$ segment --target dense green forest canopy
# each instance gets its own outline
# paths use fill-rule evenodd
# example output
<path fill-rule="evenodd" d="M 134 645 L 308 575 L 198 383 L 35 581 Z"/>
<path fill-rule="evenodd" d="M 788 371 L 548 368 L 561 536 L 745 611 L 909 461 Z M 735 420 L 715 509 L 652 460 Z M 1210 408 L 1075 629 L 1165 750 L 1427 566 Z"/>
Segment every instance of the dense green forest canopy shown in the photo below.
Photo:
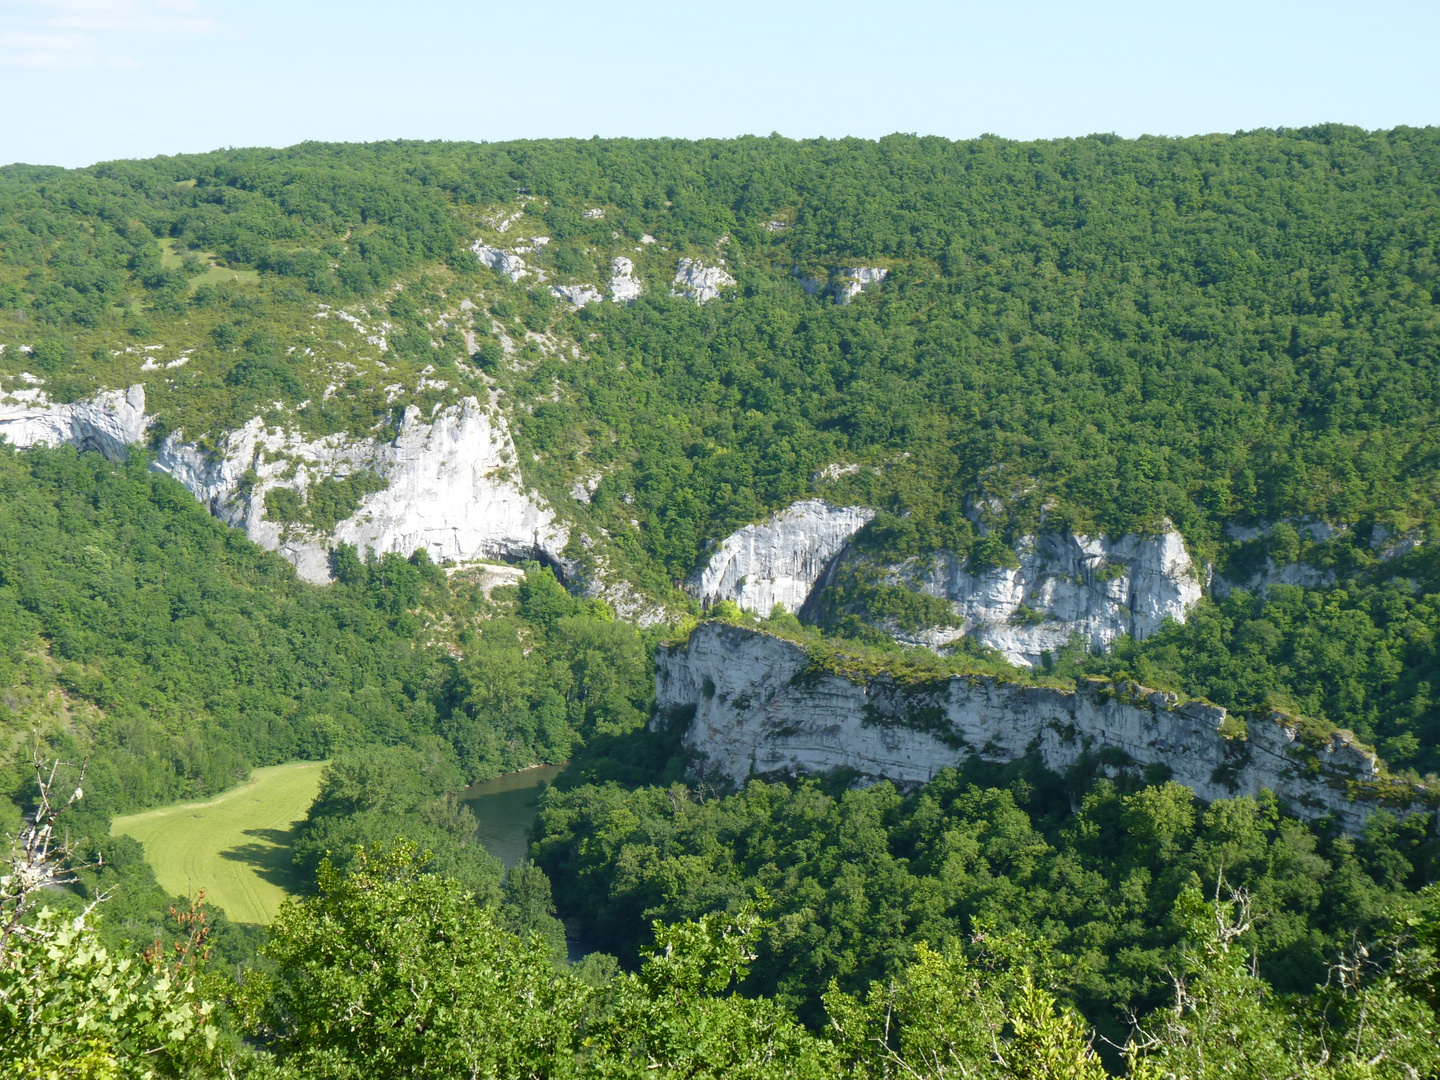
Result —
<path fill-rule="evenodd" d="M 591 782 L 546 794 L 542 807 L 536 859 L 552 880 L 560 913 L 582 923 L 600 946 L 628 958 L 649 942 L 649 920 L 696 918 L 763 892 L 774 902 L 746 986 L 751 992 L 779 996 L 812 1022 L 820 1020 L 820 994 L 833 978 L 852 991 L 895 975 L 919 941 L 961 940 L 976 925 L 1041 934 L 1066 960 L 1061 992 L 1112 1038 L 1123 1038 L 1128 1013 L 1162 1004 L 1184 930 L 1172 916 L 1186 889 L 1213 895 L 1219 882 L 1250 891 L 1256 918 L 1244 946 L 1257 959 L 1260 973 L 1282 992 L 1305 992 L 1325 980 L 1327 966 L 1352 937 L 1374 938 L 1395 902 L 1434 877 L 1436 849 L 1424 815 L 1402 822 L 1382 813 L 1361 838 L 1344 838 L 1282 818 L 1272 800 L 1240 798 L 1197 808 L 1191 791 L 1178 784 L 1119 786 L 1097 777 L 1098 765 L 1062 779 L 1024 760 L 1002 768 L 972 762 L 905 796 L 886 783 L 854 791 L 837 782 L 766 783 L 758 780 L 719 799 L 692 784 L 638 788 Z"/>

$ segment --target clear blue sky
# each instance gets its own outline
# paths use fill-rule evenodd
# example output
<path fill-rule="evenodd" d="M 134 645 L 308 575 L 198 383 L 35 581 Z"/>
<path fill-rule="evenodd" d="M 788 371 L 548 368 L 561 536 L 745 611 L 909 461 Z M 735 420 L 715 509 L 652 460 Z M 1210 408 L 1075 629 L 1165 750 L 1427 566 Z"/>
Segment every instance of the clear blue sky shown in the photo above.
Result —
<path fill-rule="evenodd" d="M 549 136 L 727 136 L 745 133 L 874 137 L 897 130 L 964 138 L 988 132 L 1023 139 L 1099 132 L 1185 134 L 1336 121 L 1372 128 L 1440 123 L 1440 2 L 1353 2 L 1060 3 L 795 0 L 704 2 L 413 0 L 404 4 L 354 0 L 0 0 L 0 160 L 69 165 L 229 146 L 405 137 L 489 140 Z"/>

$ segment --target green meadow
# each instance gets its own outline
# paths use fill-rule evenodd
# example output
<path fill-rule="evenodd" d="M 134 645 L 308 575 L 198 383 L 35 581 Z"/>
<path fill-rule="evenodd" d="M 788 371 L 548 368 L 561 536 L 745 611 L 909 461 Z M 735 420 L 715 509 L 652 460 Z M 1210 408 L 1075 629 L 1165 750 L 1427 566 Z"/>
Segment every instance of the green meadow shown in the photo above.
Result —
<path fill-rule="evenodd" d="M 207 899 L 238 923 L 269 923 L 294 884 L 290 844 L 294 828 L 303 819 L 317 791 L 323 762 L 297 762 L 252 770 L 251 780 L 208 801 L 181 803 L 114 819 L 112 834 L 130 836 L 142 842 L 160 885 L 174 895 L 193 895 L 203 889 Z"/>

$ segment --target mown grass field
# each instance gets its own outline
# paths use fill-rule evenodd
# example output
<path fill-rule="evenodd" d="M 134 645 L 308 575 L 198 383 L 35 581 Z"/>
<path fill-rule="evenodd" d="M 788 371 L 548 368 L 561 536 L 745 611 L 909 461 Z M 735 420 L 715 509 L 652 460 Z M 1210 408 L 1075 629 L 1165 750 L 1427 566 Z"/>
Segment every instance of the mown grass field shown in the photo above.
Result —
<path fill-rule="evenodd" d="M 162 887 L 173 894 L 191 895 L 203 889 L 208 900 L 237 922 L 268 924 L 293 884 L 290 843 L 293 828 L 305 815 L 317 791 L 323 762 L 295 762 L 253 770 L 251 780 L 208 801 L 181 803 L 115 819 L 111 833 L 130 836 L 144 843 L 147 857 Z"/>

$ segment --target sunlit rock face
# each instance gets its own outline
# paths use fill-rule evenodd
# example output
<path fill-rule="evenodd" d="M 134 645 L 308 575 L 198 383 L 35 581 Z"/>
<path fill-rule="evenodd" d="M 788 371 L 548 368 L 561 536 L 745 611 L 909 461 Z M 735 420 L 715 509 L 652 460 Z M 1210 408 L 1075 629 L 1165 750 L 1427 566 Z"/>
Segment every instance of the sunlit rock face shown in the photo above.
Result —
<path fill-rule="evenodd" d="M 640 296 L 642 289 L 640 280 L 634 276 L 634 265 L 632 260 L 626 257 L 620 256 L 612 259 L 610 286 L 612 301 L 619 303 L 631 303 Z"/>
<path fill-rule="evenodd" d="M 958 676 L 912 686 L 884 676 L 841 675 L 815 666 L 802 646 L 775 636 L 722 623 L 704 623 L 681 645 L 660 648 L 657 657 L 657 723 L 691 717 L 684 738 L 688 747 L 704 756 L 702 767 L 740 784 L 753 775 L 820 773 L 842 768 L 864 777 L 917 785 L 973 756 L 997 763 L 1018 759 L 1034 749 L 1045 767 L 1062 773 L 1087 757 L 1104 761 L 1107 772 L 1151 775 L 1160 769 L 1207 801 L 1272 790 L 1291 812 L 1308 821 L 1331 816 L 1344 831 L 1357 834 L 1380 805 L 1378 793 L 1402 804 L 1414 792 L 1381 776 L 1375 756 L 1339 732 L 1319 745 L 1300 743 L 1295 722 L 1278 714 L 1237 725 L 1221 708 L 1130 685 L 1087 684 L 1075 690 L 1030 686 L 989 677 Z"/>
<path fill-rule="evenodd" d="M 521 486 L 514 447 L 502 415 L 469 397 L 424 419 L 416 406 L 407 409 L 394 439 L 359 438 L 343 433 L 308 441 L 295 432 L 267 430 L 258 418 L 221 438 L 217 453 L 206 454 L 173 432 L 160 447 L 154 467 L 174 476 L 217 516 L 241 528 L 260 545 L 285 555 L 307 581 L 330 581 L 329 552 L 336 544 L 349 543 L 366 552 L 410 554 L 423 547 L 435 561 L 538 556 L 559 564 L 568 533 L 544 503 Z M 373 473 L 385 486 L 365 496 L 356 511 L 325 534 L 267 518 L 265 495 L 278 488 L 289 488 L 304 497 L 310 486 L 328 478 L 342 479 L 360 472 Z"/>
<path fill-rule="evenodd" d="M 799 502 L 764 522 L 746 526 L 726 538 L 713 553 L 706 566 L 687 583 L 687 591 L 706 605 L 727 599 L 746 610 L 768 615 L 777 603 L 792 613 L 800 611 L 817 583 L 852 536 L 875 516 L 873 510 L 863 507 L 837 507 L 818 499 Z"/>
<path fill-rule="evenodd" d="M 847 304 L 856 296 L 883 281 L 888 273 L 887 269 L 874 267 L 849 267 L 840 269 L 839 278 L 832 286 L 837 304 Z"/>
<path fill-rule="evenodd" d="M 0 395 L 0 438 L 22 450 L 38 445 L 67 446 L 100 452 L 113 461 L 124 458 L 130 445 L 143 442 L 150 420 L 145 414 L 145 394 L 143 385 L 136 384 L 125 390 L 104 391 L 89 401 L 52 405 L 39 388 L 31 388 Z"/>
<path fill-rule="evenodd" d="M 531 273 L 522 257 L 514 252 L 495 248 L 478 241 L 472 247 L 480 262 L 492 269 L 507 276 L 512 282 L 516 282 Z"/>
<path fill-rule="evenodd" d="M 1105 648 L 1123 633 L 1144 640 L 1169 617 L 1183 623 L 1190 608 L 1202 598 L 1202 577 L 1187 553 L 1182 537 L 1172 529 L 1155 536 L 1129 534 L 1114 540 L 1064 533 L 1045 533 L 1019 541 L 1015 568 L 969 569 L 949 551 L 883 568 L 883 580 L 948 601 L 955 613 L 952 625 L 895 634 L 910 643 L 942 647 L 966 635 L 1001 651 L 1012 663 L 1029 666 L 1039 665 L 1043 653 L 1057 651 L 1078 634 L 1090 647 Z"/>
<path fill-rule="evenodd" d="M 682 257 L 678 264 L 671 295 L 688 297 L 698 303 L 704 303 L 719 296 L 722 289 L 737 283 L 722 267 L 704 266 L 697 260 Z"/>
<path fill-rule="evenodd" d="M 1190 559 L 1181 536 L 1173 528 L 1154 536 L 1131 534 L 1112 540 L 1065 533 L 1045 533 L 1019 541 L 1016 568 L 972 569 L 948 550 L 896 564 L 876 566 L 867 554 L 847 547 L 850 538 L 874 517 L 874 511 L 864 507 L 836 507 L 819 499 L 798 502 L 765 522 L 744 527 L 726 538 L 685 587 L 705 605 L 728 599 L 746 610 L 768 615 L 775 604 L 798 613 L 815 592 L 847 570 L 947 601 L 954 615 L 946 624 L 916 630 L 886 629 L 903 642 L 943 649 L 965 635 L 1001 651 L 1012 663 L 1033 667 L 1078 636 L 1090 647 L 1106 648 L 1122 633 L 1144 640 L 1170 618 L 1182 623 L 1203 592 L 1201 574 Z"/>
<path fill-rule="evenodd" d="M 582 308 L 591 303 L 603 300 L 602 294 L 592 286 L 587 284 L 575 284 L 573 285 L 557 285 L 551 286 L 552 293 L 559 298 L 565 300 L 577 309 Z"/>
<path fill-rule="evenodd" d="M 425 418 L 414 405 L 406 410 L 393 439 L 338 433 L 307 441 L 299 432 L 266 428 L 260 418 L 220 435 L 208 452 L 174 431 L 159 445 L 152 467 L 174 477 L 217 517 L 245 530 L 252 540 L 294 562 L 301 577 L 314 583 L 330 581 L 330 550 L 346 542 L 366 552 L 410 554 L 423 547 L 435 561 L 540 557 L 564 568 L 563 550 L 569 535 L 543 500 L 523 488 L 510 431 L 498 409 L 470 396 Z M 90 401 L 51 405 L 38 390 L 21 390 L 0 400 L 0 437 L 22 449 L 43 445 L 95 450 L 116 461 L 147 436 L 144 387 L 136 384 L 125 391 L 105 391 Z M 372 474 L 377 488 L 364 496 L 355 512 L 324 532 L 267 518 L 266 495 L 280 488 L 296 492 L 301 506 L 311 486 L 328 479 L 342 480 L 358 473 Z"/>
<path fill-rule="evenodd" d="M 853 298 L 879 284 L 888 276 L 888 269 L 875 267 L 846 267 L 831 270 L 829 284 L 825 288 L 838 304 L 848 304 Z M 822 290 L 822 281 L 814 276 L 801 276 L 800 281 L 803 291 L 812 297 Z"/>

